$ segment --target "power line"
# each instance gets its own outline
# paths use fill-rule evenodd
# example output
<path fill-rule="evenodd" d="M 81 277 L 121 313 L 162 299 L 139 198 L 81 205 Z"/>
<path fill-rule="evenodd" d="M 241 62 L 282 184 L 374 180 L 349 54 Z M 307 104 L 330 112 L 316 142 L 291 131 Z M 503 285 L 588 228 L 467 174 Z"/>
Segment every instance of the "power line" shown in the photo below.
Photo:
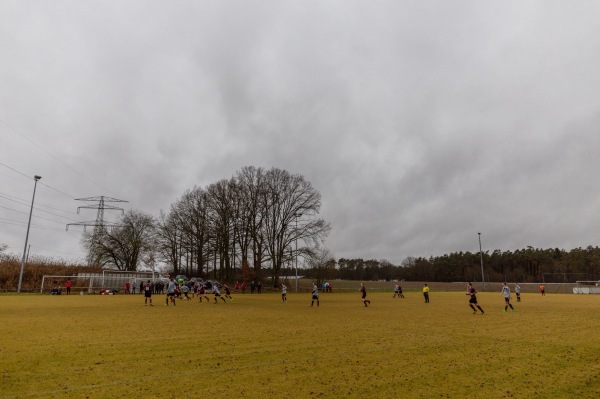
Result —
<path fill-rule="evenodd" d="M 6 209 L 11 211 L 23 214 L 28 215 L 28 213 L 20 211 L 10 208 L 2 206 L 0 206 L 0 208 Z M 46 220 L 57 223 L 61 224 L 65 224 L 62 222 L 46 218 L 39 216 L 33 216 L 36 218 Z"/>
<path fill-rule="evenodd" d="M 71 211 L 67 211 L 62 209 L 56 208 L 46 205 L 42 203 L 36 202 L 37 206 L 42 206 L 47 208 L 62 212 L 67 213 L 71 215 L 77 215 L 77 213 Z M 4 193 L 0 193 L 0 196 L 8 197 L 16 199 L 27 202 L 28 200 L 19 197 Z"/>
<path fill-rule="evenodd" d="M 39 249 L 52 252 L 60 253 L 77 256 L 84 256 L 80 254 L 70 253 L 71 252 L 58 251 L 50 249 L 44 248 L 37 246 L 32 245 L 31 247 L 37 249 Z"/>
<path fill-rule="evenodd" d="M 36 143 L 31 139 L 20 132 L 18 130 L 1 119 L 0 118 L 0 123 L 1 123 L 10 129 L 10 130 L 24 138 L 34 145 L 40 149 L 49 156 L 55 160 L 59 162 L 79 175 L 88 181 L 105 191 L 111 192 L 110 191 L 101 186 L 89 178 L 84 174 L 50 153 L 44 148 Z M 60 192 L 66 195 L 75 199 L 67 194 Z"/>
<path fill-rule="evenodd" d="M 29 179 L 33 179 L 31 177 L 5 164 L 0 162 L 0 166 L 1 165 L 23 176 Z"/>
<path fill-rule="evenodd" d="M 64 192 L 44 183 L 38 183 L 48 188 L 66 196 L 72 199 L 76 199 L 74 197 Z M 31 177 L 3 163 L 0 163 L 0 165 L 1 165 L 25 177 L 29 179 L 33 179 Z"/>
<path fill-rule="evenodd" d="M 66 196 L 72 199 L 76 199 L 74 197 L 55 188 L 43 183 L 39 183 L 42 185 L 48 188 Z"/>
<path fill-rule="evenodd" d="M 4 220 L 3 224 L 6 224 L 18 226 L 25 226 L 28 224 L 25 222 L 19 221 L 11 219 L 4 218 L 0 218 L 0 220 Z M 58 231 L 65 231 L 62 229 L 53 227 L 34 224 L 31 224 L 31 227 L 34 228 L 47 230 Z"/>
<path fill-rule="evenodd" d="M 54 216 L 56 216 L 69 220 L 76 222 L 77 222 L 77 220 L 61 215 L 56 214 L 39 208 L 34 206 L 33 208 L 42 212 L 44 212 Z M 12 199 L 5 197 L 1 194 L 0 193 L 0 198 L 4 198 L 5 199 L 25 206 L 29 206 L 29 204 L 17 201 L 17 200 Z"/>

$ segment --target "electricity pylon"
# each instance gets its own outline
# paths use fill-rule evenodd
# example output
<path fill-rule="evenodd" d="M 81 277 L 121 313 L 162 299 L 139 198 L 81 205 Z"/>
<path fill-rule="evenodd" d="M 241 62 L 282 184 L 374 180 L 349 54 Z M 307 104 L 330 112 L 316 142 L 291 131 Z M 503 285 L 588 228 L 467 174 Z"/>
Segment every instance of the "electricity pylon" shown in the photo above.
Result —
<path fill-rule="evenodd" d="M 97 209 L 97 216 L 95 221 L 90 221 L 66 224 L 66 228 L 68 232 L 69 226 L 83 226 L 85 232 L 87 227 L 94 227 L 94 230 L 92 238 L 92 244 L 90 247 L 90 252 L 88 255 L 88 260 L 91 264 L 93 261 L 93 256 L 92 251 L 94 247 L 93 243 L 95 243 L 98 237 L 105 231 L 107 227 L 112 228 L 119 227 L 119 225 L 112 223 L 108 223 L 104 221 L 104 211 L 106 210 L 121 211 L 121 214 L 124 215 L 124 209 L 110 205 L 106 205 L 107 202 L 118 203 L 118 202 L 125 203 L 129 201 L 103 196 L 97 196 L 99 197 L 77 198 L 78 201 L 98 202 L 98 204 L 81 206 L 77 208 L 77 212 L 79 215 L 81 209 Z"/>

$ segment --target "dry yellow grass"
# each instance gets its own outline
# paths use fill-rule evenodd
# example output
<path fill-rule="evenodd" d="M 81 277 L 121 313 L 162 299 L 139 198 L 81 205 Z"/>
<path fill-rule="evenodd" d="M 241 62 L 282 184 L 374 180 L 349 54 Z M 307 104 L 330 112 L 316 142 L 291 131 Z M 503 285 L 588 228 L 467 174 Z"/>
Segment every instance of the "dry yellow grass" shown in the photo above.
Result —
<path fill-rule="evenodd" d="M 288 303 L 281 304 L 279 294 L 237 295 L 232 303 L 179 302 L 176 307 L 163 305 L 164 296 L 154 296 L 155 307 L 144 307 L 142 295 L 99 296 L 95 295 L 54 297 L 46 295 L 0 296 L 0 316 L 1 398 L 112 398 L 119 397 L 160 398 L 215 397 L 232 398 L 506 398 L 595 398 L 600 397 L 600 319 L 600 296 L 546 295 L 525 294 L 515 313 L 502 313 L 503 300 L 498 293 L 482 293 L 477 295 L 486 315 L 472 315 L 463 292 L 431 292 L 431 304 L 424 304 L 420 293 L 410 292 L 405 299 L 392 299 L 392 293 L 368 293 L 373 306 L 364 309 L 358 290 L 354 293 L 321 294 L 321 307 L 309 307 L 311 294 L 288 294 Z"/>

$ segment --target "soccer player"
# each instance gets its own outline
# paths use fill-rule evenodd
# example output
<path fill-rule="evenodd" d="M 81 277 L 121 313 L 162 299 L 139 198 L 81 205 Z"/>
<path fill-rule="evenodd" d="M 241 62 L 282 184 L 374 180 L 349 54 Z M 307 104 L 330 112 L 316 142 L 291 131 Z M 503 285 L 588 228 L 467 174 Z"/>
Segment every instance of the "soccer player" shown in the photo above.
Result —
<path fill-rule="evenodd" d="M 422 290 L 424 296 L 425 302 L 425 303 L 429 303 L 429 288 L 427 284 L 428 283 L 425 283 Z"/>
<path fill-rule="evenodd" d="M 478 304 L 476 296 L 476 289 L 472 286 L 471 282 L 468 283 L 467 294 L 465 295 L 470 295 L 469 304 L 469 305 L 474 312 L 473 314 L 477 314 L 477 309 L 481 310 L 481 314 L 484 314 L 484 311 Z"/>
<path fill-rule="evenodd" d="M 507 309 L 510 305 L 511 311 L 515 310 L 512 304 L 510 304 L 511 295 L 510 293 L 510 289 L 505 282 L 504 284 L 503 282 L 502 292 L 501 290 L 501 295 L 503 295 L 505 300 L 505 307 L 503 311 L 505 313 Z"/>
<path fill-rule="evenodd" d="M 400 297 L 399 292 L 399 286 L 400 285 L 396 284 L 394 290 L 394 294 L 393 298 L 397 297 L 396 296 Z"/>
<path fill-rule="evenodd" d="M 544 285 L 540 285 L 539 288 L 542 296 L 545 296 L 545 289 Z"/>
<path fill-rule="evenodd" d="M 317 306 L 318 308 L 319 304 L 319 290 L 316 284 L 313 283 L 312 299 L 310 307 L 311 305 L 311 308 L 316 300 Z"/>
<path fill-rule="evenodd" d="M 284 302 L 284 304 L 287 300 L 287 289 L 288 287 L 284 284 L 282 284 L 282 295 L 281 293 L 282 302 Z"/>
<path fill-rule="evenodd" d="M 231 302 L 233 299 L 230 294 L 231 294 L 230 289 L 227 284 L 224 284 L 225 294 L 225 298 L 228 298 Z"/>
<path fill-rule="evenodd" d="M 225 304 L 226 302 L 225 298 L 221 297 L 221 294 L 217 285 L 215 283 L 213 286 L 214 299 L 214 303 L 216 304 L 218 303 L 217 299 L 220 298 Z"/>
<path fill-rule="evenodd" d="M 203 296 L 209 304 L 210 300 L 206 295 L 206 289 L 204 285 L 205 284 L 200 284 L 198 294 L 200 304 L 202 301 Z"/>
<path fill-rule="evenodd" d="M 184 284 L 181 288 L 181 289 L 183 292 L 184 296 L 183 300 L 191 300 L 191 299 L 188 294 L 189 290 L 188 286 Z"/>
<path fill-rule="evenodd" d="M 518 283 L 515 283 L 515 292 L 517 300 L 517 302 L 520 302 L 521 300 L 520 294 L 521 292 L 521 288 Z"/>
<path fill-rule="evenodd" d="M 368 304 L 372 303 L 371 302 L 371 301 L 366 299 L 367 294 L 366 289 L 363 282 L 362 284 L 361 282 L 361 286 L 359 290 L 362 293 L 361 298 L 365 307 L 368 307 L 367 303 Z"/>
<path fill-rule="evenodd" d="M 169 282 L 167 288 L 166 301 L 165 305 L 169 306 L 169 300 L 173 303 L 174 307 L 176 305 L 175 298 L 175 290 L 176 284 L 174 280 L 169 280 Z"/>
<path fill-rule="evenodd" d="M 145 284 L 143 288 L 145 299 L 145 307 L 147 304 L 149 299 L 150 305 L 151 306 L 153 306 L 152 301 L 152 294 L 153 288 L 152 284 L 150 280 L 148 280 L 146 284 Z"/>

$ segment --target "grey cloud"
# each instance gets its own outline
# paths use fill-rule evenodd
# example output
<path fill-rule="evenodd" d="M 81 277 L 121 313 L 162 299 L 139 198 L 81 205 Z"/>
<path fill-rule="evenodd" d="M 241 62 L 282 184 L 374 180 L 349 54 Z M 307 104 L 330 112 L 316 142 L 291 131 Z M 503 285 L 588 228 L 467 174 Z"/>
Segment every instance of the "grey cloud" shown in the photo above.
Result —
<path fill-rule="evenodd" d="M 245 165 L 283 168 L 304 175 L 323 194 L 322 214 L 333 226 L 327 245 L 337 257 L 385 258 L 399 264 L 405 256 L 426 256 L 461 250 L 478 251 L 477 232 L 482 232 L 486 248 L 514 249 L 526 246 L 570 247 L 592 245 L 600 239 L 592 222 L 600 204 L 595 178 L 600 81 L 596 72 L 600 50 L 599 9 L 595 2 L 566 3 L 554 1 L 519 3 L 352 1 L 289 2 L 285 1 L 232 2 L 152 1 L 84 3 L 61 1 L 46 4 L 27 1 L 0 6 L 0 44 L 8 61 L 0 64 L 0 117 L 83 174 L 85 178 L 1 126 L 0 159 L 21 171 L 44 174 L 44 181 L 75 196 L 108 195 L 130 200 L 129 206 L 157 214 L 189 188 L 227 178 Z M 31 182 L 16 183 L 9 170 L 1 170 L 0 184 L 13 194 L 29 199 Z M 49 247 L 77 253 L 77 240 L 37 235 Z M 76 209 L 76 201 L 51 191 L 40 198 L 62 208 Z M 0 234 L 0 241 L 14 241 L 24 233 L 8 228 Z"/>

